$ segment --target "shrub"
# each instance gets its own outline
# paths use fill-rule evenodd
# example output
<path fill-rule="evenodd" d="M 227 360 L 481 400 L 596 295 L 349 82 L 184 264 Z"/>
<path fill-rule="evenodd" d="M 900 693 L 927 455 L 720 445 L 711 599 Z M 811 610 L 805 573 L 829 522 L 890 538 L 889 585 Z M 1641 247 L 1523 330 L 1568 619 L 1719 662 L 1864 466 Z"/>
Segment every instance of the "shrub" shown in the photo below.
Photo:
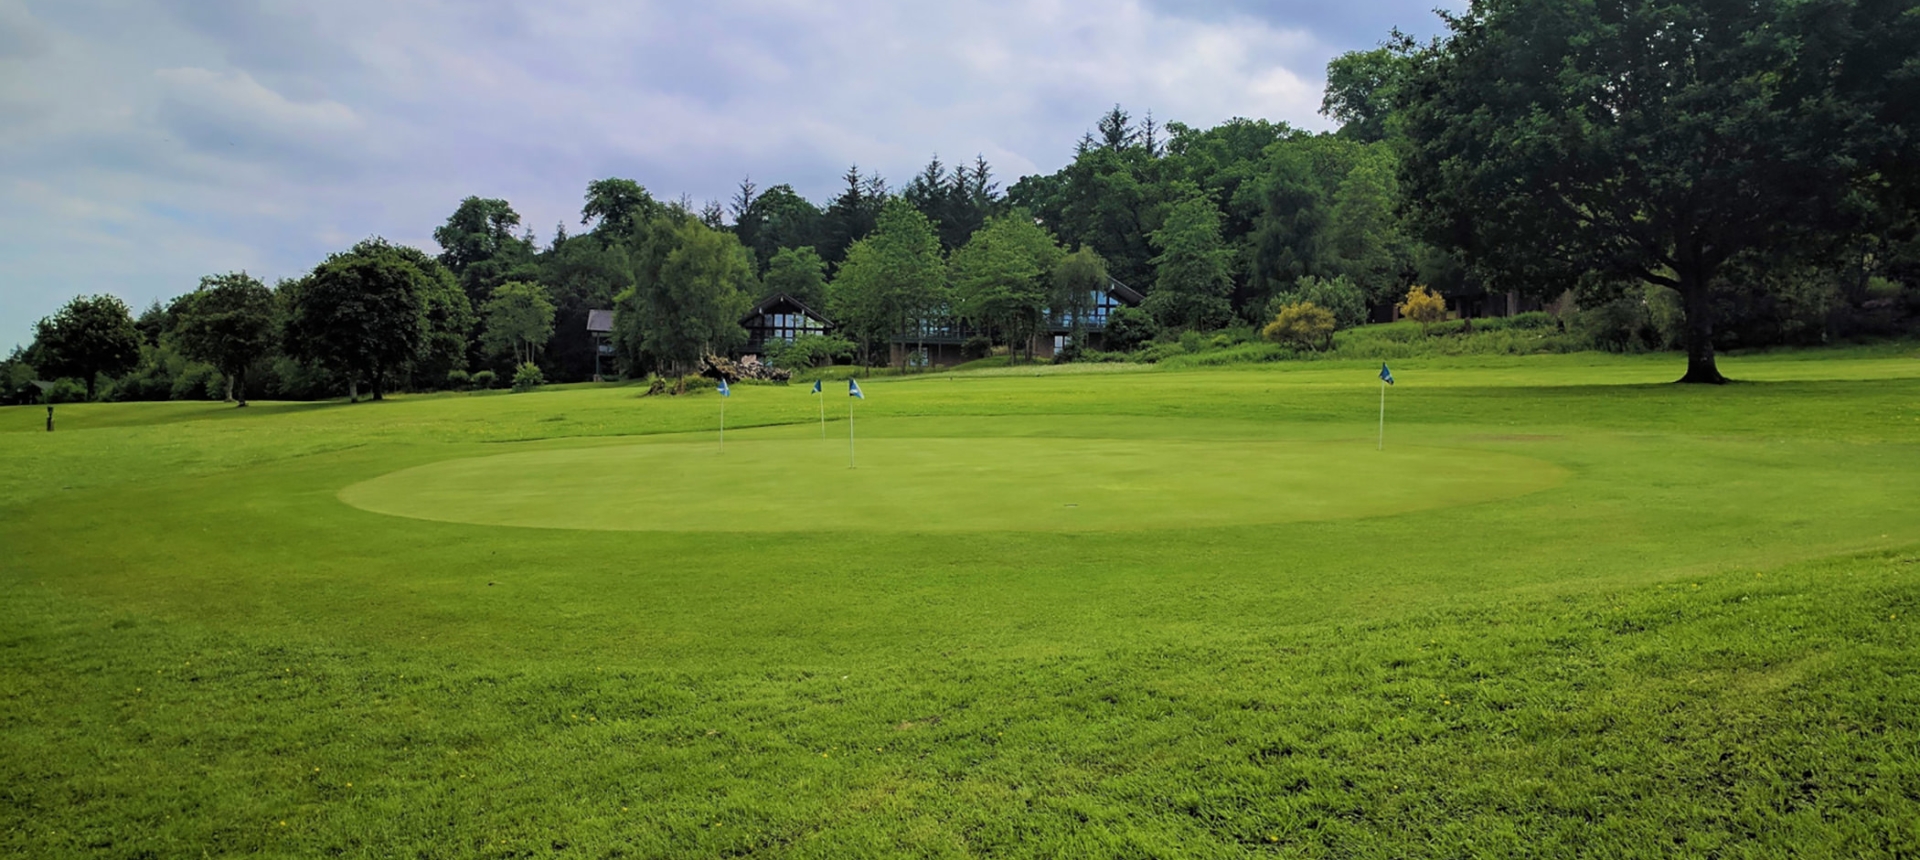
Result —
<path fill-rule="evenodd" d="M 1077 339 L 1069 337 L 1065 343 L 1055 354 L 1053 359 L 1055 363 L 1069 363 L 1082 360 L 1085 353 Z"/>
<path fill-rule="evenodd" d="M 962 358 L 969 361 L 981 359 L 990 355 L 992 351 L 992 342 L 989 337 L 977 335 L 966 339 L 962 345 Z"/>
<path fill-rule="evenodd" d="M 1190 329 L 1181 333 L 1178 342 L 1184 352 L 1189 353 L 1199 352 L 1206 349 L 1208 338 L 1199 331 Z"/>
<path fill-rule="evenodd" d="M 539 366 L 531 362 L 522 362 L 516 369 L 512 383 L 512 391 L 517 392 L 528 392 L 546 383 L 544 376 Z"/>
<path fill-rule="evenodd" d="M 1160 332 L 1160 328 L 1151 315 L 1141 309 L 1124 307 L 1113 310 L 1108 317 L 1104 333 L 1104 345 L 1108 350 L 1121 351 L 1130 351 L 1155 338 Z"/>
<path fill-rule="evenodd" d="M 1336 316 L 1330 311 L 1309 302 L 1299 302 L 1282 307 L 1271 322 L 1261 332 L 1268 341 L 1317 351 L 1331 347 L 1333 333 L 1336 327 Z"/>
<path fill-rule="evenodd" d="M 1130 359 L 1135 362 L 1142 363 L 1155 363 L 1166 358 L 1187 354 L 1187 350 L 1178 342 L 1152 344 L 1131 354 Z"/>
<path fill-rule="evenodd" d="M 456 368 L 448 372 L 446 380 L 447 389 L 456 390 L 465 388 L 470 385 L 470 377 L 467 371 Z"/>
<path fill-rule="evenodd" d="M 842 358 L 851 358 L 856 346 L 850 341 L 836 336 L 813 334 L 802 334 L 790 342 L 776 341 L 767 344 L 767 360 L 770 365 L 790 370 L 803 370 L 829 363 Z"/>
<path fill-rule="evenodd" d="M 1299 279 L 1293 289 L 1274 296 L 1267 308 L 1269 319 L 1277 317 L 1281 309 L 1292 304 L 1308 303 L 1327 310 L 1333 314 L 1337 328 L 1350 328 L 1364 324 L 1367 320 L 1368 310 L 1364 291 L 1343 274 L 1330 280 L 1308 275 Z"/>
<path fill-rule="evenodd" d="M 472 386 L 475 390 L 483 390 L 491 388 L 495 384 L 496 374 L 491 369 L 478 371 L 472 374 L 470 378 Z"/>
<path fill-rule="evenodd" d="M 1421 324 L 1423 332 L 1429 331 L 1431 326 L 1445 318 L 1446 310 L 1444 298 L 1423 285 L 1415 285 L 1409 289 L 1405 301 L 1398 306 L 1400 314 Z"/>

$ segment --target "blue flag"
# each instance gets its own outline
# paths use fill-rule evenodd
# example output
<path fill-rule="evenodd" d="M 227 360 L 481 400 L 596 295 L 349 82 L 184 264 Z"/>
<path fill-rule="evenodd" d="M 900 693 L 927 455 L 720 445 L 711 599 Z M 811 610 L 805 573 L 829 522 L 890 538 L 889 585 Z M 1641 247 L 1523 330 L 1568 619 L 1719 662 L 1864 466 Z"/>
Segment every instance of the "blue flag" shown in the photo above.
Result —
<path fill-rule="evenodd" d="M 810 393 L 818 394 L 822 393 L 822 380 L 816 379 L 813 384 Z"/>
<path fill-rule="evenodd" d="M 1382 367 L 1379 374 L 1379 378 L 1387 385 L 1393 385 L 1395 381 L 1387 364 L 1383 361 Z"/>
<path fill-rule="evenodd" d="M 720 395 L 724 397 L 730 397 L 730 389 L 726 379 L 723 377 L 719 379 L 717 389 Z"/>
<path fill-rule="evenodd" d="M 857 383 L 854 379 L 849 378 L 849 396 L 865 400 L 863 394 Z"/>

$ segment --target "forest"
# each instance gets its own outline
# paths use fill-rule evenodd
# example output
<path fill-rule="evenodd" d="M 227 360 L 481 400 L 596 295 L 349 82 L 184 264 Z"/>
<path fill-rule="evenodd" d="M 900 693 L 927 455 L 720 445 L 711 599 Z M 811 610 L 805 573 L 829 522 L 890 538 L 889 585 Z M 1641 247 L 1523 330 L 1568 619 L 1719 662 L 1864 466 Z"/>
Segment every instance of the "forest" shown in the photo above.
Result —
<path fill-rule="evenodd" d="M 743 180 L 729 200 L 663 199 L 634 180 L 614 177 L 588 183 L 577 225 L 559 224 L 543 242 L 505 199 L 466 197 L 433 232 L 437 255 L 371 237 L 274 286 L 230 272 L 136 314 L 114 296 L 81 296 L 36 327 L 36 339 L 0 363 L 0 399 L 26 403 L 44 396 L 30 381 L 58 378 L 50 399 L 310 398 L 592 379 L 597 347 L 585 328 L 589 309 L 615 309 L 615 373 L 676 375 L 745 341 L 738 319 L 757 299 L 786 292 L 834 320 L 837 335 L 795 346 L 785 363 L 886 363 L 885 343 L 949 319 L 979 331 L 978 352 L 1019 354 L 1043 319 L 1066 312 L 1110 277 L 1147 297 L 1100 356 L 1070 349 L 1054 360 L 1154 360 L 1152 345 L 1218 332 L 1239 343 L 1307 322 L 1324 330 L 1268 357 L 1312 357 L 1335 331 L 1396 319 L 1412 296 L 1439 295 L 1438 317 L 1466 321 L 1525 312 L 1563 348 L 1687 352 L 1686 382 L 1720 382 L 1714 352 L 1911 334 L 1920 318 L 1920 241 L 1916 241 L 1920 24 L 1889 4 L 1620 3 L 1549 14 L 1540 0 L 1496 0 L 1448 18 L 1448 33 L 1423 44 L 1394 31 L 1379 47 L 1331 60 L 1322 110 L 1339 128 L 1320 133 L 1265 119 L 1233 118 L 1204 129 L 1115 106 L 1094 120 L 1063 168 L 1002 183 L 985 159 L 948 163 L 937 156 L 902 182 L 851 166 L 831 199 L 809 200 L 789 185 Z"/>

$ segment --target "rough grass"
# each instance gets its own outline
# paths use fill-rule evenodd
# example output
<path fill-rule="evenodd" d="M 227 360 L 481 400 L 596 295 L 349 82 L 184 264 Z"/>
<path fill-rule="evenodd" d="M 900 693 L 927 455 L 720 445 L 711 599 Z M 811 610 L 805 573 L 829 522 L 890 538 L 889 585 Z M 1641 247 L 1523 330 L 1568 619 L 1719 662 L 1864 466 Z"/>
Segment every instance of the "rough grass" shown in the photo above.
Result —
<path fill-rule="evenodd" d="M 1387 442 L 1548 461 L 1567 479 L 1532 495 L 1391 516 L 1308 522 L 1081 532 L 915 530 L 913 509 L 888 511 L 884 525 L 812 531 L 630 532 L 507 528 L 381 516 L 340 502 L 342 488 L 415 466 L 521 450 L 626 444 L 620 437 L 707 430 L 717 397 L 641 398 L 622 388 L 396 399 L 382 404 L 140 404 L 61 407 L 61 433 L 40 433 L 37 409 L 0 411 L 0 709 L 0 850 L 14 856 L 929 856 L 1644 857 L 1907 856 L 1920 849 L 1920 516 L 1920 369 L 1910 354 L 1791 353 L 1727 361 L 1734 387 L 1671 387 L 1671 359 L 1565 356 L 1417 359 L 1395 364 Z M 1370 441 L 1379 391 L 1366 361 L 1213 371 L 920 377 L 867 383 L 858 426 L 873 438 L 1130 439 L 1211 446 Z M 743 390 L 728 402 L 729 426 L 776 427 L 818 421 L 804 388 Z M 829 517 L 798 503 L 784 518 Z"/>

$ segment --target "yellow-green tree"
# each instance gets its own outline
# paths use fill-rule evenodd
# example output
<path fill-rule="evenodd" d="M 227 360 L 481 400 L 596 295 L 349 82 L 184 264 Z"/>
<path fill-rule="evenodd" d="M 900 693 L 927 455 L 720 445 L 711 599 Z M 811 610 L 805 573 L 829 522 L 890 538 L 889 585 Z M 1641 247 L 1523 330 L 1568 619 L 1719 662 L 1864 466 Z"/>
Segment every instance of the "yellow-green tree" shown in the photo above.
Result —
<path fill-rule="evenodd" d="M 1269 341 L 1296 346 L 1316 351 L 1331 347 L 1336 321 L 1333 313 L 1310 302 L 1298 302 L 1283 306 L 1272 321 L 1262 330 L 1262 335 Z"/>
<path fill-rule="evenodd" d="M 1446 307 L 1444 298 L 1424 285 L 1414 285 L 1408 292 L 1405 301 L 1398 306 L 1398 311 L 1402 316 L 1413 319 L 1422 326 L 1423 334 L 1428 332 L 1431 325 L 1444 319 L 1446 314 Z"/>

